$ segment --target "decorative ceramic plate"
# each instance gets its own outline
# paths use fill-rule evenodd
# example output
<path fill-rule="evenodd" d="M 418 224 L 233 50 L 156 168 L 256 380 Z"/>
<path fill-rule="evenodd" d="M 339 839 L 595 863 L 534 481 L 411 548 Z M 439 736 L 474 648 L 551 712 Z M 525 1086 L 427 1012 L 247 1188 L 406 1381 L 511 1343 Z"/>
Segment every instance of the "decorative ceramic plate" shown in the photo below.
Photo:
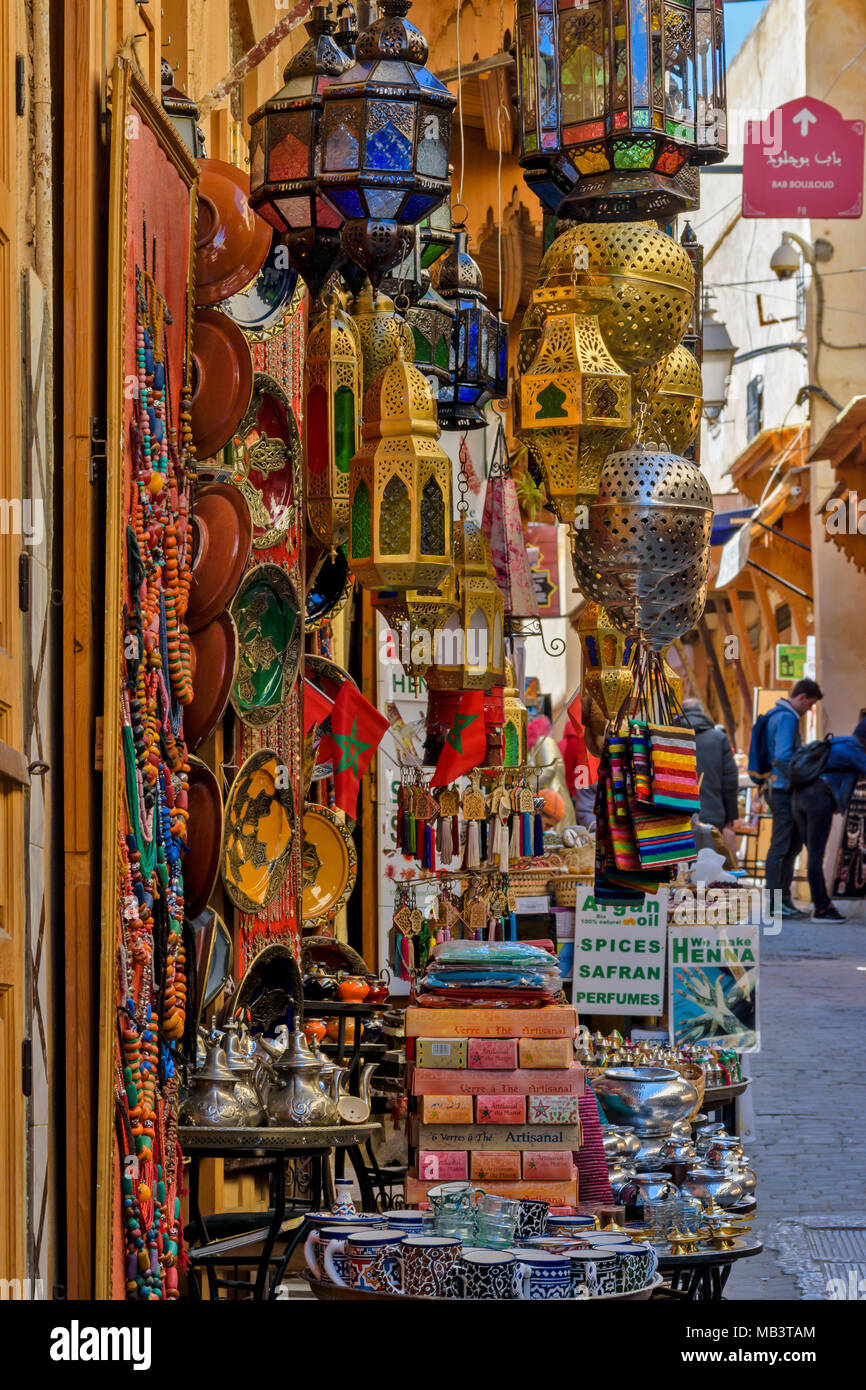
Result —
<path fill-rule="evenodd" d="M 346 670 L 331 660 L 320 656 L 308 654 L 305 657 L 305 672 L 313 683 L 320 689 L 332 700 L 336 700 L 342 686 L 347 681 L 357 689 L 357 684 Z"/>
<path fill-rule="evenodd" d="M 222 800 L 217 779 L 211 769 L 199 759 L 191 756 L 189 760 L 187 852 L 182 862 L 185 914 L 191 918 L 197 917 L 206 907 L 218 875 L 223 823 Z"/>
<path fill-rule="evenodd" d="M 297 962 L 289 947 L 282 942 L 272 941 L 263 947 L 249 963 L 233 995 L 229 1009 L 229 1017 L 247 1014 L 252 1033 L 264 1032 L 267 1036 L 274 1036 L 277 1028 L 284 1023 L 289 1028 L 301 1026 L 303 1015 L 302 984 Z"/>
<path fill-rule="evenodd" d="M 193 385 L 191 416 L 192 441 L 200 459 L 205 460 L 220 452 L 233 437 L 250 404 L 253 381 L 253 366 L 250 348 L 241 329 L 225 315 L 211 309 L 199 309 L 194 320 L 192 349 Z"/>
<path fill-rule="evenodd" d="M 306 608 L 307 630 L 314 630 L 327 618 L 332 619 L 338 615 L 346 604 L 352 590 L 353 580 L 349 572 L 345 551 L 341 546 L 332 554 L 327 550 L 323 550 L 319 558 L 313 561 L 313 566 L 306 593 Z"/>
<path fill-rule="evenodd" d="M 326 806 L 307 802 L 304 809 L 303 824 L 303 858 L 302 915 L 305 925 L 334 911 L 348 899 L 354 887 L 357 875 L 357 855 L 352 837 L 339 815 Z"/>
<path fill-rule="evenodd" d="M 196 304 L 211 306 L 242 290 L 257 276 L 272 248 L 272 227 L 249 206 L 250 176 L 236 166 L 213 159 L 203 159 L 197 162 L 200 170 L 196 238 Z"/>
<path fill-rule="evenodd" d="M 241 911 L 255 913 L 268 905 L 283 884 L 289 865 L 295 828 L 295 807 L 286 766 L 272 749 L 264 749 L 249 757 L 240 769 L 230 791 L 225 811 L 221 863 L 222 880 L 230 899 Z"/>
<path fill-rule="evenodd" d="M 192 702 L 183 709 L 183 730 L 188 749 L 191 753 L 217 728 L 226 710 L 237 666 L 238 652 L 238 637 L 234 621 L 229 611 L 224 611 L 204 627 L 190 635 L 191 665 L 194 695 Z"/>
<path fill-rule="evenodd" d="M 261 269 L 248 284 L 216 306 L 239 326 L 252 341 L 266 341 L 281 329 L 287 316 L 296 310 L 304 293 L 304 287 L 297 274 L 288 264 L 281 234 L 273 230 L 270 248 Z"/>
<path fill-rule="evenodd" d="M 252 523 L 247 503 L 237 489 L 225 483 L 217 483 L 196 489 L 194 513 L 192 523 L 195 548 L 192 565 L 190 590 L 186 621 L 191 632 L 197 631 L 215 618 L 230 602 L 241 580 L 249 558 L 252 538 Z"/>
<path fill-rule="evenodd" d="M 232 706 L 246 724 L 264 728 L 276 719 L 297 676 L 300 659 L 303 625 L 298 595 L 288 573 L 274 564 L 263 564 L 248 571 L 232 604 L 231 611 L 237 625 L 239 649 L 236 677 L 231 692 Z"/>
<path fill-rule="evenodd" d="M 298 502 L 302 487 L 302 450 L 295 417 L 286 393 L 276 380 L 264 373 L 255 373 L 250 404 L 234 436 L 232 482 L 247 501 L 253 524 L 253 545 L 257 550 L 279 544 L 298 520 Z"/>

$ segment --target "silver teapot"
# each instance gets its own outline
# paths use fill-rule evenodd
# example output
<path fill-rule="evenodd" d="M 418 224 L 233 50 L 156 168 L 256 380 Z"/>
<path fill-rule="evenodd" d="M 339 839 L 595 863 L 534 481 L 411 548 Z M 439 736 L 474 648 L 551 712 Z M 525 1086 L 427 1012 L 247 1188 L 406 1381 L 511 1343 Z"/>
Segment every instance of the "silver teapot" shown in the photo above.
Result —
<path fill-rule="evenodd" d="M 686 1163 L 695 1161 L 696 1155 L 694 1146 L 690 1140 L 675 1137 L 671 1135 L 662 1145 L 659 1152 L 659 1156 L 663 1164 L 674 1162 Z"/>
<path fill-rule="evenodd" d="M 321 1065 L 321 1071 L 319 1077 L 319 1084 L 326 1092 L 336 1106 L 345 1087 L 348 1074 L 348 1068 L 339 1065 L 328 1057 L 321 1049 L 317 1042 L 311 1042 L 307 1041 L 313 1056 Z"/>
<path fill-rule="evenodd" d="M 692 1167 L 682 1185 L 682 1190 L 691 1196 L 699 1199 L 706 1208 L 712 1202 L 722 1208 L 730 1208 L 743 1198 L 743 1187 L 736 1179 L 724 1171 L 705 1167 Z"/>
<path fill-rule="evenodd" d="M 207 1127 L 244 1127 L 248 1124 L 246 1108 L 235 1094 L 236 1076 L 227 1063 L 225 1053 L 217 1036 L 205 1038 L 205 1061 L 203 1066 L 190 1074 L 185 1095 L 180 1104 L 177 1121 L 183 1125 Z"/>
<path fill-rule="evenodd" d="M 323 1065 L 312 1052 L 301 1030 L 295 1030 L 289 1034 L 288 1045 L 273 1068 L 273 1080 L 267 1096 L 266 1104 L 268 1124 L 272 1126 L 334 1126 L 340 1124 L 340 1116 L 334 1101 L 320 1082 Z"/>
<path fill-rule="evenodd" d="M 676 1198 L 679 1190 L 672 1180 L 669 1172 L 659 1171 L 635 1173 L 622 1189 L 618 1201 L 639 1205 L 649 1202 L 667 1201 Z"/>
<path fill-rule="evenodd" d="M 246 1123 L 250 1126 L 263 1125 L 265 1118 L 265 1110 L 257 1084 L 259 1069 L 255 1056 L 254 1046 L 245 1027 L 241 1027 L 235 1019 L 225 1025 L 222 1032 L 222 1042 L 228 1067 L 235 1076 L 235 1096 L 245 1109 L 247 1116 Z"/>

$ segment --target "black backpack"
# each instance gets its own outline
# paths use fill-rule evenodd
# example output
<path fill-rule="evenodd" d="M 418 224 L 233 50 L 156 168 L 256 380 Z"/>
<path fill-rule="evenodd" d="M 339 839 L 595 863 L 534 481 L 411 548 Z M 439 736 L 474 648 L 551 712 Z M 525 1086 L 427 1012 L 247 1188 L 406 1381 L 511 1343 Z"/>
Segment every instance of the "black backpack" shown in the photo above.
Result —
<path fill-rule="evenodd" d="M 824 739 L 813 741 L 796 749 L 788 762 L 777 761 L 776 766 L 785 778 L 791 790 L 804 787 L 818 779 L 827 764 L 831 752 L 832 734 L 828 734 Z"/>

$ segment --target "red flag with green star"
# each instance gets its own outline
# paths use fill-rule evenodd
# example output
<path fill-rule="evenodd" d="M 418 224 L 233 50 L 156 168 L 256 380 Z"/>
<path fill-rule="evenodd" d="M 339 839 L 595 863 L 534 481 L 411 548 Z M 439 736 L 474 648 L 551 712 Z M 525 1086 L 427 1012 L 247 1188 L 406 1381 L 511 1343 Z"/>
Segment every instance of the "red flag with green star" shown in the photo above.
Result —
<path fill-rule="evenodd" d="M 336 805 L 354 820 L 360 781 L 389 725 L 389 721 L 347 680 L 342 686 L 330 714 L 330 733 L 324 733 L 320 741 L 317 755 L 320 762 L 330 759 L 333 764 L 333 776 Z"/>
<path fill-rule="evenodd" d="M 460 776 L 484 764 L 487 745 L 487 737 L 484 716 L 484 691 L 465 691 L 462 695 L 452 728 L 445 741 L 431 782 L 431 786 L 445 786 Z"/>

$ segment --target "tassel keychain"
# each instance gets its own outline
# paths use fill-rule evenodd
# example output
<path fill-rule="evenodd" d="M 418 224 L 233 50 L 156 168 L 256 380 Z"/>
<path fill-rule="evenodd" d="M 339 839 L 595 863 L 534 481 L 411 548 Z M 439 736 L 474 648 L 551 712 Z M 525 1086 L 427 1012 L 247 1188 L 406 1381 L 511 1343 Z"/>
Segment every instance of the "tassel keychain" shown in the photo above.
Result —
<path fill-rule="evenodd" d="M 486 810 L 484 796 L 480 789 L 480 778 L 478 773 L 474 772 L 471 777 L 471 786 L 464 792 L 462 804 L 463 816 L 467 824 L 466 841 L 463 862 L 463 868 L 479 868 L 481 864 L 481 842 L 479 825 L 485 818 Z"/>
<path fill-rule="evenodd" d="M 460 807 L 459 794 L 455 787 L 447 787 L 440 790 L 438 799 L 439 815 L 436 824 L 436 842 L 440 865 L 450 864 L 451 860 L 458 854 L 460 849 L 458 816 Z"/>
<path fill-rule="evenodd" d="M 510 862 L 514 862 L 522 858 L 524 853 L 523 847 L 522 818 L 520 807 L 520 792 L 517 788 L 511 791 L 511 804 L 512 808 L 509 853 Z"/>
<path fill-rule="evenodd" d="M 511 812 L 511 797 L 509 792 L 503 788 L 498 810 L 497 819 L 498 849 L 497 861 L 500 872 L 507 873 L 509 868 L 509 820 Z"/>
<path fill-rule="evenodd" d="M 542 815 L 544 804 L 544 797 L 534 797 L 533 802 L 535 812 L 533 826 L 533 857 L 541 857 L 545 854 L 544 839 L 544 831 Z"/>
<path fill-rule="evenodd" d="M 488 913 L 488 906 L 485 897 L 478 892 L 470 901 L 464 915 L 471 939 L 476 940 L 481 940 L 484 929 L 487 923 Z"/>
<path fill-rule="evenodd" d="M 440 806 L 435 796 L 424 787 L 419 787 L 416 794 L 416 804 L 415 809 L 417 832 L 417 848 L 416 857 L 424 868 L 432 872 L 436 872 L 436 843 L 435 828 L 440 815 Z"/>
<path fill-rule="evenodd" d="M 520 819 L 521 858 L 533 858 L 534 850 L 534 827 L 533 823 L 535 810 L 534 798 L 525 781 L 517 793 L 517 809 Z"/>

